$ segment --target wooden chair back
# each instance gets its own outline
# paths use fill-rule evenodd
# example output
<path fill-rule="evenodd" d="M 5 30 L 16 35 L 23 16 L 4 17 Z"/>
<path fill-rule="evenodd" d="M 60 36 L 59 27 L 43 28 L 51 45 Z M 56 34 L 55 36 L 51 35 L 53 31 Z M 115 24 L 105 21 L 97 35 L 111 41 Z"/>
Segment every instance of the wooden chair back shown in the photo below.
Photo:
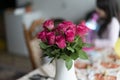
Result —
<path fill-rule="evenodd" d="M 33 21 L 33 22 L 29 29 L 28 30 L 24 24 L 23 30 L 24 28 L 24 34 L 26 45 L 28 49 L 30 59 L 32 66 L 33 69 L 35 69 L 39 67 L 41 63 L 41 61 L 40 57 L 42 54 L 42 52 L 39 47 L 39 42 L 37 38 L 36 37 L 37 34 L 36 29 L 37 28 L 41 29 L 41 27 L 40 27 L 44 21 L 43 19 L 39 19 L 41 20 L 37 20 Z M 33 34 L 34 32 L 34 36 Z M 36 47 L 37 45 L 37 49 Z"/>

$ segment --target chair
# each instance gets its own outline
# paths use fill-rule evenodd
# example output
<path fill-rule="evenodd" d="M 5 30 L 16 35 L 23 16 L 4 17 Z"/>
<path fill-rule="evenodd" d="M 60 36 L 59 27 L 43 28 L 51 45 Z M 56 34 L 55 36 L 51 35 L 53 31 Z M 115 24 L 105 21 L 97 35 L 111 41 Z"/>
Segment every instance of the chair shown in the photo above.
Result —
<path fill-rule="evenodd" d="M 33 21 L 33 22 L 29 29 L 27 29 L 27 28 L 24 24 L 24 32 L 27 48 L 28 46 L 28 50 L 29 54 L 33 69 L 40 68 L 41 66 L 40 67 L 41 63 L 46 63 L 50 61 L 51 60 L 47 58 L 41 59 L 40 56 L 42 56 L 42 52 L 39 46 L 39 41 L 40 40 L 36 39 L 36 33 L 37 33 L 42 30 L 42 27 L 40 27 L 39 28 L 40 24 L 41 26 L 44 21 L 44 19 L 39 19 L 41 20 L 37 20 Z M 61 22 L 65 20 L 60 18 L 59 20 L 59 18 L 57 19 L 53 19 L 55 23 L 55 25 L 59 24 Z M 54 61 L 53 64 L 54 66 Z"/>
<path fill-rule="evenodd" d="M 41 30 L 39 29 L 43 29 L 39 26 L 41 26 L 44 20 L 42 19 L 37 20 L 33 21 L 33 22 L 29 29 L 27 29 L 27 28 L 24 24 L 24 35 L 25 39 L 29 54 L 30 59 L 32 64 L 32 68 L 35 69 L 39 67 L 40 67 L 41 63 L 41 58 L 40 57 L 42 56 L 42 52 L 39 46 L 39 41 L 36 37 L 37 33 Z"/>

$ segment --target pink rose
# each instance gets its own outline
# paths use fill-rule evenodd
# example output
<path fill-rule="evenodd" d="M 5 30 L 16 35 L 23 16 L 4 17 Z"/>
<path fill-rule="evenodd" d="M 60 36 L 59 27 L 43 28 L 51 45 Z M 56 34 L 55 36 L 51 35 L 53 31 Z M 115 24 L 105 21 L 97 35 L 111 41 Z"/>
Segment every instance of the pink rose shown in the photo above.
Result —
<path fill-rule="evenodd" d="M 57 33 L 61 34 L 65 34 L 63 33 L 67 30 L 67 26 L 66 25 L 61 23 L 61 24 L 58 25 L 57 30 L 58 32 Z"/>
<path fill-rule="evenodd" d="M 72 28 L 76 26 L 75 24 L 70 21 L 65 21 L 62 23 L 68 27 L 66 28 Z"/>
<path fill-rule="evenodd" d="M 49 45 L 54 45 L 55 43 L 55 33 L 53 32 L 49 32 L 46 34 L 47 40 Z"/>
<path fill-rule="evenodd" d="M 44 43 L 46 40 L 46 33 L 48 32 L 44 31 L 41 31 L 43 32 L 38 33 L 37 38 L 42 40 Z"/>
<path fill-rule="evenodd" d="M 62 23 L 66 25 L 75 25 L 70 21 L 63 21 Z"/>
<path fill-rule="evenodd" d="M 64 49 L 66 46 L 65 38 L 62 36 L 56 36 L 56 43 L 58 47 Z"/>
<path fill-rule="evenodd" d="M 76 30 L 76 34 L 80 36 L 83 36 L 90 30 L 86 27 L 85 22 L 82 22 L 82 23 L 78 25 Z"/>
<path fill-rule="evenodd" d="M 75 35 L 76 33 L 76 31 L 77 27 L 75 26 L 71 27 L 67 30 L 72 30 Z"/>
<path fill-rule="evenodd" d="M 54 21 L 52 20 L 48 20 L 44 22 L 43 25 L 44 28 L 50 30 L 54 29 Z"/>
<path fill-rule="evenodd" d="M 66 38 L 66 40 L 69 42 L 73 42 L 75 37 L 75 32 L 74 34 L 73 30 L 68 30 L 65 32 Z"/>
<path fill-rule="evenodd" d="M 64 32 L 70 28 L 76 27 L 75 26 L 72 22 L 68 21 L 66 21 L 62 22 L 61 24 L 59 24 L 57 29 L 58 29 L 60 34 L 63 33 L 64 35 Z"/>

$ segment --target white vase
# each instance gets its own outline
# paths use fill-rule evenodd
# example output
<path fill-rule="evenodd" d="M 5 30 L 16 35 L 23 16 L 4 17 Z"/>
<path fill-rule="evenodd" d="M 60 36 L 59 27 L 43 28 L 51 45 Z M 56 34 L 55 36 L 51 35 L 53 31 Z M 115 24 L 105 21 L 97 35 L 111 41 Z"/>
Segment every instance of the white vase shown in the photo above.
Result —
<path fill-rule="evenodd" d="M 73 60 L 73 63 L 72 68 L 69 70 L 67 69 L 65 65 L 65 61 L 61 59 L 57 60 L 56 61 L 56 73 L 55 80 L 77 80 L 75 73 L 74 62 Z"/>
<path fill-rule="evenodd" d="M 120 70 L 117 75 L 117 80 L 120 80 Z"/>

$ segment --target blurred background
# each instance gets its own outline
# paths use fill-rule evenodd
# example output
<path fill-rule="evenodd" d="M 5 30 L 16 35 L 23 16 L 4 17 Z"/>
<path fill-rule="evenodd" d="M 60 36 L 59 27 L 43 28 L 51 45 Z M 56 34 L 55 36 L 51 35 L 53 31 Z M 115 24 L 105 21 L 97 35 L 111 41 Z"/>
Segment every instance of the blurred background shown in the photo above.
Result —
<path fill-rule="evenodd" d="M 85 18 L 88 13 L 95 9 L 95 0 L 0 0 L 0 80 L 14 80 L 26 74 L 32 70 L 36 68 L 35 62 L 36 63 L 38 62 L 33 60 L 36 55 L 35 56 L 31 53 L 36 50 L 32 50 L 31 45 L 35 46 L 33 45 L 37 42 L 34 42 L 34 38 L 29 36 L 35 36 L 35 33 L 37 33 L 39 29 L 33 26 L 38 26 L 40 22 L 41 24 L 45 19 L 54 18 L 59 18 L 73 21 L 74 23 L 78 23 Z M 117 1 L 120 3 L 120 0 Z M 35 32 L 32 31 L 35 30 Z"/>

